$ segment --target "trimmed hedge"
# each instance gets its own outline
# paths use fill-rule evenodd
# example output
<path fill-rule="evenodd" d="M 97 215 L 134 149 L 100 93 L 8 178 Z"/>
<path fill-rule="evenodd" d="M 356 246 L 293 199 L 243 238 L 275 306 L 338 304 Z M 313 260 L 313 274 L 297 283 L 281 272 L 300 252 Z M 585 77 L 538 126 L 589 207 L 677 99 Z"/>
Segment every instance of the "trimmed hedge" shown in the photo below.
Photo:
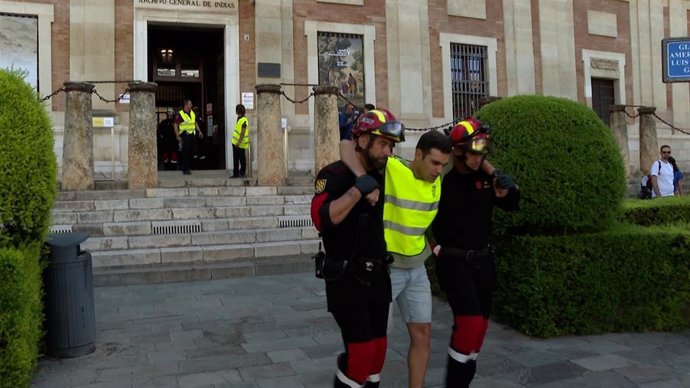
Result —
<path fill-rule="evenodd" d="M 690 197 L 667 197 L 650 200 L 631 199 L 624 202 L 624 214 L 621 220 L 633 224 L 648 226 L 664 224 L 685 223 L 690 223 Z"/>
<path fill-rule="evenodd" d="M 621 213 L 621 204 L 627 189 L 622 159 L 612 132 L 590 108 L 573 101 L 561 98 L 542 96 L 516 96 L 495 101 L 485 106 L 476 114 L 478 119 L 492 127 L 491 136 L 494 150 L 489 154 L 490 160 L 494 165 L 514 176 L 521 189 L 521 211 L 513 213 L 495 211 L 495 232 L 507 234 L 551 235 L 600 231 L 614 223 Z"/>
<path fill-rule="evenodd" d="M 41 332 L 42 308 L 41 251 L 50 226 L 50 213 L 56 194 L 56 159 L 53 149 L 53 130 L 46 111 L 37 98 L 37 93 L 24 81 L 21 72 L 0 70 L 0 153 L 0 331 L 0 387 L 24 387 L 29 386 L 36 363 Z"/>
<path fill-rule="evenodd" d="M 53 148 L 53 132 L 51 123 L 43 106 L 37 99 L 37 94 L 23 79 L 21 74 L 0 69 L 0 154 L 0 226 L 0 246 L 16 246 L 33 241 L 44 241 L 50 225 L 50 213 L 57 190 L 56 176 L 57 172 L 56 158 Z"/>
<path fill-rule="evenodd" d="M 36 258 L 39 254 L 39 249 L 35 248 L 18 249 L 9 247 L 0 249 L 0 387 L 5 388 L 28 387 L 31 381 L 38 354 L 38 342 L 42 332 L 41 321 L 42 317 L 41 284 L 38 280 L 41 275 L 41 268 Z"/>
<path fill-rule="evenodd" d="M 608 332 L 662 330 L 673 330 L 690 327 L 690 227 L 686 225 L 671 227 L 642 227 L 630 225 L 619 225 L 606 232 L 566 236 L 528 236 L 516 237 L 508 244 L 498 246 L 497 270 L 499 279 L 495 297 L 495 316 L 525 334 L 542 337 L 572 334 L 592 334 Z"/>

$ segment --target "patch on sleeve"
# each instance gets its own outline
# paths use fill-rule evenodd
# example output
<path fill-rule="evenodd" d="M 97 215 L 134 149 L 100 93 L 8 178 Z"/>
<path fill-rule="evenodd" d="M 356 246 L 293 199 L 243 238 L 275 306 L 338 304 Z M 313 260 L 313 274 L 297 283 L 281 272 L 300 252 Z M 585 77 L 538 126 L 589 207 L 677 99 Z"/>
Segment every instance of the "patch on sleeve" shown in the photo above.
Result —
<path fill-rule="evenodd" d="M 316 194 L 320 194 L 321 193 L 325 190 L 327 182 L 327 180 L 325 179 L 317 179 L 315 183 L 315 190 Z"/>

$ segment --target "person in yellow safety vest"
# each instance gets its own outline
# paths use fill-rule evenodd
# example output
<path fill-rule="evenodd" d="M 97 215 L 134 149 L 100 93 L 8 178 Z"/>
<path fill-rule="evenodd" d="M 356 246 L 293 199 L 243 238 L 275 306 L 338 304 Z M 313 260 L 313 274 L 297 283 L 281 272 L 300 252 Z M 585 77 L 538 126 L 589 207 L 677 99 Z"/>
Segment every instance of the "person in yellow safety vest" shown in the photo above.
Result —
<path fill-rule="evenodd" d="M 233 157 L 233 174 L 231 178 L 245 177 L 246 167 L 246 151 L 249 146 L 249 123 L 246 117 L 246 110 L 243 104 L 238 104 L 236 107 L 236 113 L 238 117 L 234 130 L 232 139 Z"/>
<path fill-rule="evenodd" d="M 181 152 L 181 167 L 184 175 L 191 175 L 191 171 L 190 158 L 195 139 L 195 134 L 202 138 L 203 134 L 200 129 L 197 123 L 196 116 L 192 109 L 192 101 L 188 99 L 184 101 L 183 109 L 179 111 L 175 118 L 174 127 L 177 140 L 180 144 Z"/>
<path fill-rule="evenodd" d="M 425 234 L 436 214 L 441 194 L 441 174 L 444 166 L 448 164 L 452 147 L 450 140 L 440 132 L 433 130 L 422 135 L 417 143 L 414 160 L 408 163 L 395 157 L 389 158 L 385 171 L 383 223 L 387 249 L 394 259 L 391 269 L 392 298 L 397 303 L 403 319 L 407 326 L 410 337 L 410 347 L 408 353 L 408 387 L 422 388 L 430 354 L 431 311 L 432 301 L 430 284 L 424 263 L 431 253 Z M 358 175 L 360 166 L 355 166 L 350 159 L 351 146 L 344 141 L 341 144 L 342 159 Z"/>

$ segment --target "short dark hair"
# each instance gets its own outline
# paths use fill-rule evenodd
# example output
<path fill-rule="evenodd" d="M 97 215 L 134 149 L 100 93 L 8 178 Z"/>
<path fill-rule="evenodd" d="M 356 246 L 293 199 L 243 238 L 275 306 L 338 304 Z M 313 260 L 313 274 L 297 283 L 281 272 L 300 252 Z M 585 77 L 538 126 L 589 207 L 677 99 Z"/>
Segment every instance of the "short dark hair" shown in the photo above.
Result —
<path fill-rule="evenodd" d="M 367 110 L 372 111 L 370 110 L 374 110 L 376 109 L 375 105 L 368 103 L 369 104 L 365 104 L 364 106 Z"/>
<path fill-rule="evenodd" d="M 246 114 L 246 110 L 244 105 L 242 104 L 237 104 L 235 109 L 236 113 L 236 114 L 240 114 L 244 115 Z"/>
<path fill-rule="evenodd" d="M 660 148 L 660 152 L 663 151 L 664 148 L 668 148 L 671 149 L 670 145 L 662 145 Z"/>
<path fill-rule="evenodd" d="M 422 157 L 426 156 L 432 149 L 437 149 L 441 152 L 445 154 L 451 153 L 452 149 L 452 144 L 447 136 L 440 132 L 435 130 L 430 130 L 422 135 L 419 139 L 416 148 L 422 151 Z"/>

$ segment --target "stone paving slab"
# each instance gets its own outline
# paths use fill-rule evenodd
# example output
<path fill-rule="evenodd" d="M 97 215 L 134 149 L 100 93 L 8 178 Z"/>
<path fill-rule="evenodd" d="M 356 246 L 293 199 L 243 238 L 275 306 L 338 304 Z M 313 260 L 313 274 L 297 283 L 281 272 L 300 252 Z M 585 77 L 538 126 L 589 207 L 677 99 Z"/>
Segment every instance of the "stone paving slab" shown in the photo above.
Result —
<path fill-rule="evenodd" d="M 324 284 L 310 273 L 291 274 L 190 282 L 96 287 L 95 294 L 97 323 L 96 352 L 73 359 L 40 359 L 32 386 L 42 388 L 191 387 L 320 388 L 332 386 L 336 355 L 343 351 L 338 327 L 325 309 Z M 690 331 L 675 333 L 618 333 L 596 336 L 567 336 L 549 339 L 532 338 L 492 321 L 478 364 L 478 372 L 471 388 L 600 388 L 665 388 L 690 387 Z M 447 345 L 451 330 L 451 313 L 445 301 L 435 299 L 431 345 L 432 351 L 425 387 L 441 388 L 444 381 Z M 405 326 L 396 312 L 389 326 L 389 347 L 382 376 L 382 388 L 407 387 L 406 353 L 409 342 Z"/>

